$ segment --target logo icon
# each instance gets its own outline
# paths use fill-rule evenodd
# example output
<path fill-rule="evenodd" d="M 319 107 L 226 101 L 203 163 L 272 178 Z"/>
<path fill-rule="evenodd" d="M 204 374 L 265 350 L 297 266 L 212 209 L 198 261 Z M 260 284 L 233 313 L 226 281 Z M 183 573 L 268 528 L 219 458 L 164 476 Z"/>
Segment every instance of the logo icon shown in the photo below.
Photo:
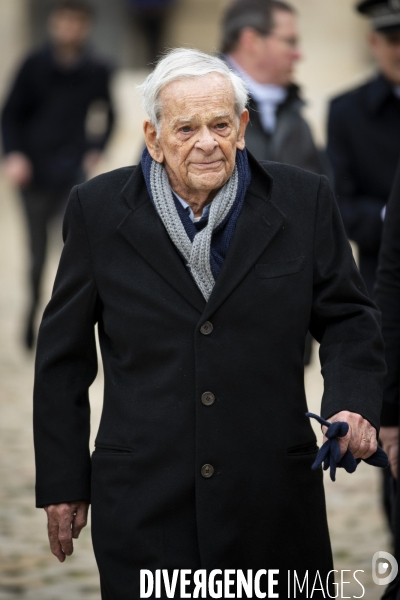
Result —
<path fill-rule="evenodd" d="M 374 554 L 372 560 L 372 577 L 375 584 L 383 586 L 388 584 L 394 580 L 398 572 L 398 564 L 395 558 L 390 554 L 384 551 L 379 551 Z M 377 575 L 383 575 L 388 573 L 389 568 L 389 564 L 391 568 L 390 573 L 385 577 L 380 577 Z M 378 562 L 379 559 L 385 559 L 385 562 Z"/>

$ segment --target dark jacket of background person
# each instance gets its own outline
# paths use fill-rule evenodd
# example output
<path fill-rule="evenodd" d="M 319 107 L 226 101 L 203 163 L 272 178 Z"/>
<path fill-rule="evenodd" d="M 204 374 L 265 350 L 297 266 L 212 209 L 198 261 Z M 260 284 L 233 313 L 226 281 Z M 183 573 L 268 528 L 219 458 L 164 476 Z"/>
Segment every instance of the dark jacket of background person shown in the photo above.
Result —
<path fill-rule="evenodd" d="M 304 103 L 300 96 L 298 85 L 292 84 L 288 89 L 288 95 L 285 101 L 278 107 L 276 125 L 272 133 L 264 129 L 260 118 L 258 105 L 254 99 L 250 97 L 249 106 L 250 122 L 246 132 L 246 146 L 258 160 L 270 160 L 300 167 L 319 174 L 329 174 L 327 162 L 315 144 L 312 135 L 310 128 L 301 113 Z"/>
<path fill-rule="evenodd" d="M 102 150 L 107 142 L 113 124 L 113 113 L 109 90 L 110 67 L 87 52 L 76 67 L 64 68 L 58 65 L 53 58 L 52 50 L 47 46 L 30 55 L 22 64 L 3 109 L 1 122 L 4 152 L 20 151 L 29 157 L 33 165 L 33 180 L 30 186 L 45 189 L 57 189 L 72 185 L 83 179 L 82 160 L 85 153 L 91 150 Z M 95 131 L 88 133 L 86 129 L 89 109 L 100 115 L 99 134 Z"/>
<path fill-rule="evenodd" d="M 381 213 L 389 197 L 400 153 L 400 100 L 396 97 L 390 84 L 381 74 L 360 87 L 334 99 L 330 104 L 328 131 L 328 153 L 334 172 L 335 187 L 342 216 L 348 236 L 359 245 L 359 267 L 370 293 L 374 286 L 383 223 Z"/>
<path fill-rule="evenodd" d="M 73 189 L 64 223 L 65 244 L 51 300 L 45 311 L 39 334 L 36 366 L 34 419 L 37 474 L 37 506 L 81 499 L 92 500 L 92 538 L 106 597 L 128 600 L 138 597 L 139 569 L 205 568 L 296 569 L 299 573 L 318 568 L 323 581 L 332 564 L 321 470 L 310 470 L 317 452 L 316 439 L 306 412 L 303 359 L 305 338 L 308 328 L 321 344 L 321 363 L 326 385 L 321 410 L 326 418 L 344 409 L 358 413 L 379 429 L 380 398 L 384 365 L 378 311 L 368 297 L 354 261 L 336 204 L 326 179 L 291 166 L 272 163 L 262 166 L 250 157 L 252 178 L 228 253 L 209 301 L 205 301 L 171 241 L 149 198 L 141 167 L 121 169 L 102 175 Z M 89 450 L 89 412 L 88 389 L 96 375 L 97 361 L 94 326 L 97 321 L 105 376 L 104 408 L 91 462 Z M 214 467 L 214 476 L 205 479 L 200 471 L 207 462 Z M 215 400 L 211 405 L 201 402 L 205 392 L 213 392 Z M 276 590 L 284 596 L 286 576 Z"/>
<path fill-rule="evenodd" d="M 391 196 L 387 206 L 380 253 L 376 287 L 374 296 L 382 312 L 382 328 L 385 345 L 385 353 L 388 372 L 385 382 L 381 418 L 381 425 L 387 427 L 398 427 L 400 423 L 400 404 L 399 400 L 400 388 L 400 240 L 400 162 Z M 398 491 L 398 477 L 397 480 L 397 491 L 393 505 L 393 519 L 395 546 L 395 556 L 398 562 L 400 561 L 400 495 Z M 397 600 L 400 595 L 400 577 L 398 576 L 388 587 L 383 598 L 387 600 Z"/>
<path fill-rule="evenodd" d="M 383 426 L 396 426 L 400 424 L 400 405 L 399 401 L 400 385 L 400 251 L 400 163 L 390 199 L 388 203 L 385 217 L 376 288 L 374 296 L 382 313 L 382 327 L 385 343 L 386 360 L 388 371 L 385 383 L 381 422 Z"/>

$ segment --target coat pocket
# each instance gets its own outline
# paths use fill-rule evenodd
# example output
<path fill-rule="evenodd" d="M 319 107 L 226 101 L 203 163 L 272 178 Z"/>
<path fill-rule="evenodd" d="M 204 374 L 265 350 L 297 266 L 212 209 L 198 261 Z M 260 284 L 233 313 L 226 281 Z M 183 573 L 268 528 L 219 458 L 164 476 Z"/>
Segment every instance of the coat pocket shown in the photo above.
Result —
<path fill-rule="evenodd" d="M 300 256 L 293 259 L 271 263 L 261 264 L 257 264 L 255 267 L 255 271 L 256 277 L 260 279 L 275 278 L 296 273 L 302 271 L 304 268 L 304 256 Z"/>
<path fill-rule="evenodd" d="M 316 440 L 312 440 L 312 441 L 291 447 L 287 450 L 288 456 L 301 456 L 308 455 L 316 453 L 320 449 L 317 445 Z"/>
<path fill-rule="evenodd" d="M 133 448 L 124 447 L 116 445 L 99 445 L 95 444 L 95 449 L 92 456 L 96 456 L 100 454 L 104 454 L 113 455 L 119 456 L 124 454 L 128 454 L 128 455 L 133 453 Z"/>

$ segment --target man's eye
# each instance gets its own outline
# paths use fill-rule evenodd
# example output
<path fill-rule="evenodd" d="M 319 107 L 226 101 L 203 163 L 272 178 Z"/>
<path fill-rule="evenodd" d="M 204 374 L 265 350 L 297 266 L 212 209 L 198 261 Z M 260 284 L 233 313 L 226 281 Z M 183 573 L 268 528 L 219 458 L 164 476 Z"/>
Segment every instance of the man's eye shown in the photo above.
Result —
<path fill-rule="evenodd" d="M 190 126 L 185 126 L 181 128 L 181 132 L 186 133 L 190 133 L 191 129 Z"/>
<path fill-rule="evenodd" d="M 217 129 L 223 130 L 224 129 L 227 127 L 227 123 L 223 122 L 225 123 L 218 123 L 217 125 Z"/>

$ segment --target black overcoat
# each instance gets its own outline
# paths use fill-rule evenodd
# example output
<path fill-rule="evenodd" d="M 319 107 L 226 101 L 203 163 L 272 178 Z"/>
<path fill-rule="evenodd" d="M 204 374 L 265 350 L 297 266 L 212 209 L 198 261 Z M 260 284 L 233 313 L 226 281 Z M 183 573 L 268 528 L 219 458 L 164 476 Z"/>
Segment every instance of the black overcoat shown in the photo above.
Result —
<path fill-rule="evenodd" d="M 360 271 L 371 294 L 375 281 L 383 223 L 381 213 L 388 200 L 400 154 L 400 99 L 395 96 L 392 86 L 381 74 L 359 87 L 333 99 L 330 105 L 328 127 L 328 153 L 333 169 L 338 202 L 349 238 L 358 244 Z"/>
<path fill-rule="evenodd" d="M 280 598 L 284 596 L 287 569 L 320 571 L 323 577 L 332 565 L 321 470 L 310 470 L 318 447 L 306 411 L 303 365 L 304 343 L 308 328 L 320 342 L 325 389 L 321 412 L 326 418 L 344 409 L 360 413 L 378 429 L 384 364 L 378 311 L 367 295 L 356 265 L 327 179 L 294 167 L 272 163 L 261 165 L 251 158 L 252 178 L 229 250 L 208 304 L 204 300 L 168 236 L 150 200 L 140 167 L 119 169 L 74 188 L 66 212 L 64 228 L 65 244 L 52 297 L 41 324 L 37 351 L 34 416 L 37 469 L 37 506 L 91 497 L 93 542 L 106 597 L 118 600 L 138 598 L 139 568 L 280 569 Z M 104 406 L 92 461 L 89 452 L 89 412 L 88 389 L 97 372 L 94 325 L 97 321 L 105 377 Z M 209 463 L 214 469 L 213 477 L 202 477 L 202 467 Z M 215 402 L 203 404 L 205 391 L 214 394 Z"/>
<path fill-rule="evenodd" d="M 385 379 L 381 420 L 383 426 L 392 427 L 400 426 L 400 373 L 399 369 L 400 359 L 400 162 L 387 209 L 380 253 L 377 281 L 375 291 L 375 298 L 382 312 L 382 327 L 385 344 L 385 352 L 388 373 Z M 393 502 L 393 519 L 392 523 L 395 535 L 395 554 L 397 561 L 400 561 L 400 495 L 397 485 L 397 493 Z M 394 582 L 390 584 L 384 596 L 385 600 L 395 600 L 400 589 L 400 577 L 398 576 Z"/>

